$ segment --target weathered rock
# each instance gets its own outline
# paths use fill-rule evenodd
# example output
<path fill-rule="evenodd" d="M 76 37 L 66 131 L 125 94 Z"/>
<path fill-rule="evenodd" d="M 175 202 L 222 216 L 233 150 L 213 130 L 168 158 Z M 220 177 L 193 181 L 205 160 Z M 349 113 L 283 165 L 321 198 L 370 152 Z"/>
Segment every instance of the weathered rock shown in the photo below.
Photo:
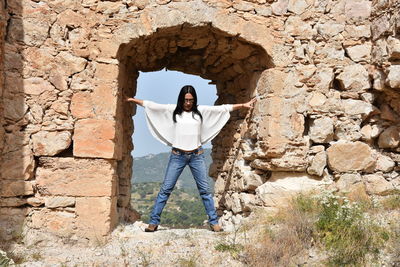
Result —
<path fill-rule="evenodd" d="M 351 65 L 344 67 L 343 72 L 341 73 L 336 77 L 339 82 L 343 90 L 361 91 L 370 88 L 369 76 L 367 71 L 362 65 L 356 64 L 355 65 Z"/>
<path fill-rule="evenodd" d="M 400 89 L 400 65 L 393 65 L 389 67 L 386 82 L 390 87 L 398 89 L 399 87 Z"/>
<path fill-rule="evenodd" d="M 380 148 L 395 148 L 399 145 L 400 141 L 400 137 L 399 128 L 395 126 L 392 126 L 386 129 L 379 135 L 378 144 Z"/>
<path fill-rule="evenodd" d="M 387 39 L 388 43 L 389 57 L 392 59 L 400 59 L 400 41 L 398 38 L 394 38 L 390 36 L 389 35 L 388 41 Z"/>
<path fill-rule="evenodd" d="M 368 116 L 374 111 L 374 107 L 369 103 L 360 100 L 346 99 L 341 101 L 344 108 L 345 113 L 349 115 L 359 115 L 363 118 L 367 117 Z"/>
<path fill-rule="evenodd" d="M 48 208 L 54 208 L 65 207 L 74 206 L 75 204 L 75 198 L 73 197 L 66 197 L 57 196 L 53 197 L 46 197 L 45 200 L 45 206 Z"/>
<path fill-rule="evenodd" d="M 360 132 L 360 121 L 356 121 L 345 119 L 347 120 L 339 120 L 336 122 L 335 129 L 335 140 L 340 140 L 355 141 L 359 140 L 362 136 Z"/>
<path fill-rule="evenodd" d="M 97 159 L 91 159 L 57 158 L 41 157 L 39 161 L 40 166 L 37 168 L 36 175 L 36 183 L 38 188 L 44 195 L 63 196 L 114 196 L 116 192 L 116 162 L 107 160 Z"/>
<path fill-rule="evenodd" d="M 278 15 L 282 15 L 287 12 L 288 4 L 289 0 L 278 0 L 278 1 L 271 4 L 273 14 Z"/>
<path fill-rule="evenodd" d="M 83 58 L 79 57 L 77 57 L 67 52 L 62 51 L 56 56 L 56 60 L 58 64 L 58 68 L 59 67 L 63 70 L 63 74 L 66 76 L 70 76 L 71 75 L 83 71 L 87 63 L 87 60 Z"/>
<path fill-rule="evenodd" d="M 287 10 L 296 14 L 300 14 L 304 13 L 309 6 L 309 3 L 305 0 L 289 0 L 288 7 L 287 5 Z"/>
<path fill-rule="evenodd" d="M 0 167 L 2 171 L 0 175 L 3 179 L 14 180 L 27 180 L 33 176 L 33 171 L 35 166 L 35 162 L 33 157 L 33 153 L 29 146 L 23 146 L 17 150 L 3 155 L 2 161 L 0 163 Z"/>
<path fill-rule="evenodd" d="M 27 200 L 24 198 L 17 198 L 13 197 L 1 198 L 0 196 L 0 207 L 17 207 L 22 206 L 26 204 L 27 204 Z"/>
<path fill-rule="evenodd" d="M 37 156 L 53 156 L 61 152 L 69 147 L 71 143 L 71 133 L 67 131 L 59 132 L 52 132 L 40 131 L 32 136 L 34 154 Z"/>
<path fill-rule="evenodd" d="M 381 127 L 380 127 L 377 125 L 373 125 L 367 124 L 361 128 L 360 132 L 362 135 L 362 139 L 368 141 L 369 141 L 372 139 L 377 137 L 382 131 Z"/>
<path fill-rule="evenodd" d="M 109 233 L 116 226 L 117 220 L 117 204 L 116 197 L 83 197 L 76 199 L 76 212 L 78 217 L 76 224 L 80 230 L 79 235 L 85 237 L 93 239 L 97 238 L 101 238 Z"/>
<path fill-rule="evenodd" d="M 324 185 L 323 181 L 316 180 L 312 178 L 306 174 L 300 173 L 278 172 L 273 172 L 271 178 L 265 183 L 261 186 L 256 189 L 256 194 L 262 201 L 264 206 L 269 207 L 277 207 L 287 205 L 289 200 L 297 193 L 300 192 L 310 191 L 318 188 Z"/>
<path fill-rule="evenodd" d="M 45 229 L 50 232 L 62 237 L 69 237 L 73 235 L 75 231 L 76 227 L 76 215 L 72 213 L 63 211 L 52 211 L 48 209 L 43 209 L 39 210 L 35 210 L 31 215 L 32 220 L 30 226 L 35 229 Z"/>
<path fill-rule="evenodd" d="M 17 181 L 11 180 L 0 180 L 0 196 L 3 197 L 9 197 L 24 196 L 33 195 L 33 189 L 32 182 L 30 181 L 16 180 Z"/>
<path fill-rule="evenodd" d="M 89 119 L 84 119 L 78 121 L 75 125 L 75 131 L 73 137 L 74 144 L 73 151 L 74 156 L 80 157 L 107 158 L 120 158 L 116 145 L 116 127 L 115 122 L 111 120 Z"/>
<path fill-rule="evenodd" d="M 366 44 L 357 45 L 345 48 L 346 51 L 349 56 L 354 62 L 367 61 L 371 58 L 371 49 L 372 47 L 370 43 L 364 43 Z"/>
<path fill-rule="evenodd" d="M 317 153 L 312 159 L 310 167 L 307 168 L 307 172 L 312 175 L 322 176 L 324 169 L 326 165 L 327 157 L 325 151 L 324 151 Z"/>
<path fill-rule="evenodd" d="M 382 195 L 382 196 L 390 194 L 395 190 L 394 186 L 383 177 L 382 175 L 378 174 L 371 174 L 369 175 L 365 175 L 363 178 L 365 182 L 366 188 L 368 194 L 377 195 Z"/>
<path fill-rule="evenodd" d="M 358 1 L 350 0 L 346 0 L 345 5 L 345 14 L 347 19 L 356 18 L 367 18 L 370 16 L 371 12 L 371 3 L 370 1 L 362 0 L 356 0 Z"/>
<path fill-rule="evenodd" d="M 25 93 L 29 95 L 39 95 L 43 92 L 45 91 L 49 91 L 54 90 L 54 86 L 53 86 L 47 81 L 42 78 L 37 77 L 33 77 L 23 81 L 23 88 Z"/>
<path fill-rule="evenodd" d="M 360 174 L 356 173 L 348 173 L 350 174 L 345 174 L 341 175 L 337 182 L 336 181 L 336 186 L 340 192 L 344 192 L 345 193 L 354 191 L 358 189 L 360 185 L 364 186 L 362 182 L 362 179 Z"/>
<path fill-rule="evenodd" d="M 327 117 L 323 117 L 315 120 L 311 123 L 310 128 L 310 138 L 313 142 L 318 143 L 328 143 L 333 140 L 333 121 L 331 118 Z"/>
<path fill-rule="evenodd" d="M 389 172 L 392 171 L 395 165 L 395 163 L 390 157 L 383 155 L 379 155 L 377 159 L 376 168 L 376 170 L 385 172 Z"/>
<path fill-rule="evenodd" d="M 376 160 L 371 149 L 366 143 L 358 142 L 342 142 L 336 143 L 330 146 L 327 150 L 328 165 L 333 171 L 340 172 L 348 172 L 361 170 L 365 170 L 372 167 L 375 164 Z"/>

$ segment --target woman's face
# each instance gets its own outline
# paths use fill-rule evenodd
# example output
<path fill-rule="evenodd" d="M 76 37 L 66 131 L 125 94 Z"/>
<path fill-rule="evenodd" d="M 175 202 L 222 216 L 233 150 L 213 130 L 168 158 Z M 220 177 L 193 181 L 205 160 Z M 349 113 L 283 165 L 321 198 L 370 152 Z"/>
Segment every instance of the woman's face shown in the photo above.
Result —
<path fill-rule="evenodd" d="M 187 93 L 186 92 L 185 96 L 183 108 L 186 111 L 191 111 L 193 106 L 194 100 L 193 96 L 191 95 L 193 94 Z"/>

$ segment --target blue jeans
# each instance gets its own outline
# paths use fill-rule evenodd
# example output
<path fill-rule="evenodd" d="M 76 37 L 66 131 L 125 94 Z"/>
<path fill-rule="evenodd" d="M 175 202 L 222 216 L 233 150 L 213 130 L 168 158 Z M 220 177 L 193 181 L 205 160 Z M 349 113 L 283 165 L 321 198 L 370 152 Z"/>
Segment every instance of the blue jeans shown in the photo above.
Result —
<path fill-rule="evenodd" d="M 189 166 L 194 178 L 202 200 L 211 225 L 218 224 L 218 219 L 214 204 L 213 196 L 210 189 L 206 172 L 205 159 L 202 147 L 192 152 L 184 152 L 179 150 L 173 149 L 170 156 L 169 161 L 163 183 L 155 201 L 153 209 L 150 216 L 150 224 L 160 224 L 160 219 L 162 211 L 170 195 L 173 190 L 178 178 L 187 164 Z"/>

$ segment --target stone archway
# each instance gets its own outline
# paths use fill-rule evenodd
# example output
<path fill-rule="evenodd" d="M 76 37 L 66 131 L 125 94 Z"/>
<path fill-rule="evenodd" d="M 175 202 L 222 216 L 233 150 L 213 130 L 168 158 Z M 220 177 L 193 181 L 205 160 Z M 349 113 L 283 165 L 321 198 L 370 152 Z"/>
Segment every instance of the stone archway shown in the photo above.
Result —
<path fill-rule="evenodd" d="M 218 98 L 216 103 L 237 103 L 246 101 L 256 94 L 256 85 L 261 72 L 272 66 L 270 58 L 262 47 L 251 43 L 239 36 L 233 36 L 210 25 L 194 26 L 187 23 L 182 25 L 159 29 L 154 33 L 140 37 L 122 45 L 118 52 L 119 64 L 119 81 L 123 81 L 120 85 L 124 95 L 136 95 L 136 81 L 140 71 L 156 71 L 164 68 L 201 76 L 202 78 L 211 80 L 216 84 Z M 216 180 L 219 176 L 226 177 L 229 167 L 237 158 L 238 145 L 245 139 L 251 138 L 248 128 L 250 121 L 245 119 L 245 114 L 234 112 L 228 124 L 213 142 L 213 163 L 211 174 Z M 131 105 L 127 105 L 121 113 L 124 137 L 123 142 L 122 158 L 121 165 L 126 166 L 131 166 L 131 139 L 133 128 L 131 117 L 136 113 L 130 109 Z M 118 173 L 120 184 L 120 193 L 119 200 L 122 205 L 129 205 L 130 191 L 131 168 L 125 167 Z M 149 88 L 149 90 L 163 90 L 163 88 Z M 230 163 L 223 168 L 226 161 Z"/>

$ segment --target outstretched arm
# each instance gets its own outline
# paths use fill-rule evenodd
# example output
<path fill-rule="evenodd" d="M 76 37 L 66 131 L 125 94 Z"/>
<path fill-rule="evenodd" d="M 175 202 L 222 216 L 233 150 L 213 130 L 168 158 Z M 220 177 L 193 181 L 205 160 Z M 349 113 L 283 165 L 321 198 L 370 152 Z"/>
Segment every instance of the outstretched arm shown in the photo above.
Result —
<path fill-rule="evenodd" d="M 127 97 L 126 100 L 128 102 L 134 102 L 134 103 L 139 105 L 142 106 L 143 106 L 143 100 L 138 99 L 134 98 L 131 98 Z"/>
<path fill-rule="evenodd" d="M 256 97 L 253 97 L 251 100 L 245 103 L 237 104 L 233 104 L 233 110 L 237 110 L 242 108 L 251 109 L 253 108 L 253 105 L 256 101 Z"/>

